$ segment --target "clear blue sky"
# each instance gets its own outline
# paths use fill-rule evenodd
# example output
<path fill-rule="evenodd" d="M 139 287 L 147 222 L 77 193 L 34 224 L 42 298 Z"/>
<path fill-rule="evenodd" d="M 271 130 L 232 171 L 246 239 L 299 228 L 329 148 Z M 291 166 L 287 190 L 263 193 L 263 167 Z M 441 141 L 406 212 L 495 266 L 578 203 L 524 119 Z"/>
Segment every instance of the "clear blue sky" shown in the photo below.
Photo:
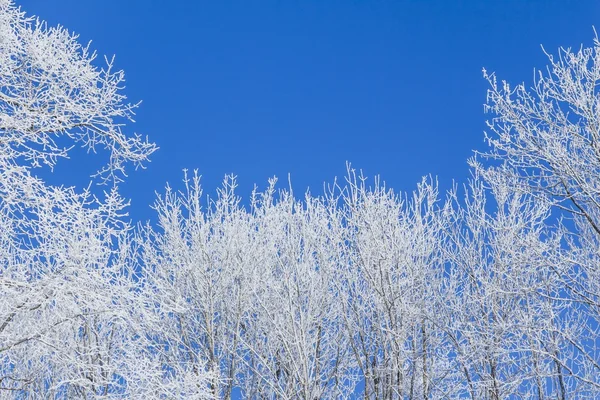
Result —
<path fill-rule="evenodd" d="M 483 135 L 485 117 L 483 107 L 487 85 L 480 74 L 483 67 L 512 82 L 531 81 L 533 68 L 546 65 L 540 44 L 549 49 L 592 44 L 592 24 L 600 25 L 600 2 L 591 0 L 415 1 L 251 1 L 29 0 L 17 2 L 29 13 L 77 32 L 101 54 L 116 55 L 116 66 L 126 71 L 128 96 L 132 101 L 143 100 L 136 123 L 128 129 L 150 136 L 160 147 L 145 171 L 131 172 L 122 192 L 133 201 L 130 213 L 135 220 L 151 218 L 154 192 L 162 189 L 167 181 L 178 187 L 184 168 L 200 170 L 207 190 L 212 194 L 226 172 L 238 174 L 241 194 L 246 198 L 255 182 L 264 188 L 267 178 L 277 174 L 285 186 L 290 172 L 295 191 L 320 193 L 323 182 L 344 174 L 347 159 L 370 176 L 377 174 L 397 190 L 412 190 L 422 175 L 438 175 L 442 188 L 448 188 L 454 178 L 462 182 L 468 174 L 466 160 L 475 148 L 484 148 Z M 77 157 L 59 165 L 54 181 L 83 186 L 88 181 L 85 158 Z"/>

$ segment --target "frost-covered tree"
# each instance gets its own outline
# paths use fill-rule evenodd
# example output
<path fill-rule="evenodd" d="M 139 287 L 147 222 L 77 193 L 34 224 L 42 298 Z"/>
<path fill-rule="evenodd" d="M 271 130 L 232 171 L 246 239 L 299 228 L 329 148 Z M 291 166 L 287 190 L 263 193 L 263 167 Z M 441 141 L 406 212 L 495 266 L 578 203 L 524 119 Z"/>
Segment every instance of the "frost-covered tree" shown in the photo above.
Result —
<path fill-rule="evenodd" d="M 74 144 L 79 144 L 93 151 L 100 148 L 109 151 L 109 161 L 97 174 L 103 179 L 120 180 L 124 172 L 124 164 L 130 161 L 139 167 L 156 148 L 154 144 L 145 141 L 139 135 L 127 136 L 122 130 L 126 121 L 131 121 L 137 104 L 128 104 L 122 91 L 124 76 L 123 71 L 114 71 L 112 59 L 106 59 L 104 67 L 100 68 L 95 63 L 96 53 L 78 43 L 77 36 L 60 27 L 50 28 L 42 21 L 28 17 L 8 0 L 1 0 L 0 6 L 0 127 L 2 134 L 0 149 L 3 164 L 10 162 L 33 166 L 54 166 L 59 158 L 65 158 Z"/>
<path fill-rule="evenodd" d="M 212 389 L 216 395 L 229 398 L 234 387 L 241 389 L 244 396 L 250 398 L 332 398 L 349 396 L 357 379 L 346 379 L 354 363 L 350 357 L 347 335 L 342 326 L 336 279 L 340 264 L 341 238 L 332 237 L 332 226 L 339 222 L 329 212 L 337 210 L 327 206 L 323 199 L 307 196 L 305 202 L 296 201 L 290 192 L 283 191 L 276 196 L 273 180 L 264 193 L 254 192 L 250 211 L 242 208 L 234 191 L 236 185 L 233 177 L 227 178 L 216 199 L 203 205 L 198 177 L 194 176 L 187 184 L 183 194 L 168 190 L 155 205 L 159 215 L 159 230 L 147 230 L 143 242 L 143 265 L 148 274 L 148 283 L 145 288 L 148 298 L 157 303 L 157 312 L 161 315 L 163 340 L 174 363 L 195 370 L 207 364 L 220 371 L 222 380 L 213 384 Z"/>
<path fill-rule="evenodd" d="M 364 382 L 364 396 L 377 399 L 400 398 L 426 398 L 439 396 L 447 369 L 444 350 L 447 346 L 430 319 L 433 303 L 443 275 L 443 261 L 441 257 L 441 241 L 446 218 L 440 207 L 436 184 L 424 179 L 412 196 L 398 195 L 376 180 L 373 187 L 368 187 L 364 178 L 350 171 L 347 187 L 344 192 L 342 213 L 346 230 L 344 238 L 346 260 L 340 267 L 338 277 L 346 330 L 350 336 L 352 352 Z"/>
<path fill-rule="evenodd" d="M 551 264 L 551 270 L 560 283 L 559 290 L 545 294 L 563 305 L 564 312 L 557 314 L 552 331 L 552 349 L 548 350 L 565 381 L 561 385 L 562 398 L 569 398 L 572 393 L 593 398 L 600 390 L 600 270 L 598 262 L 598 247 L 600 236 L 600 93 L 600 43 L 596 37 L 593 47 L 576 50 L 560 49 L 557 56 L 548 55 L 550 64 L 546 71 L 539 71 L 531 89 L 522 84 L 513 88 L 506 82 L 498 83 L 494 74 L 485 74 L 491 84 L 487 108 L 494 116 L 488 124 L 491 132 L 488 138 L 491 148 L 483 156 L 499 161 L 500 165 L 487 169 L 487 178 L 495 185 L 501 181 L 507 182 L 514 190 L 552 203 L 556 214 L 564 218 L 557 229 L 563 232 L 564 240 Z"/>
<path fill-rule="evenodd" d="M 119 196 L 115 183 L 123 179 L 125 162 L 141 165 L 156 148 L 153 144 L 123 132 L 124 123 L 131 119 L 136 106 L 126 103 L 122 93 L 123 71 L 114 71 L 112 59 L 101 68 L 96 65 L 95 54 L 78 43 L 77 37 L 63 28 L 48 28 L 45 23 L 28 17 L 9 1 L 0 1 L 0 398 L 83 398 L 155 395 L 203 397 L 209 393 L 202 376 L 195 387 L 186 387 L 178 375 L 173 377 L 149 339 L 151 318 L 138 289 L 142 281 L 136 267 L 134 249 L 130 244 L 130 226 L 123 219 L 127 202 Z M 99 181 L 114 184 L 102 199 L 92 195 L 89 190 L 51 186 L 34 175 L 37 167 L 53 167 L 76 144 L 92 150 L 103 148 L 108 155 L 108 162 L 97 174 Z"/>
<path fill-rule="evenodd" d="M 444 246 L 448 272 L 443 288 L 445 306 L 440 307 L 442 317 L 437 324 L 443 329 L 453 347 L 455 371 L 462 375 L 457 393 L 475 399 L 532 398 L 561 398 L 558 382 L 562 378 L 561 371 L 556 369 L 550 351 L 553 347 L 549 330 L 564 311 L 564 307 L 552 299 L 560 289 L 560 283 L 550 269 L 556 249 L 560 247 L 560 233 L 555 231 L 547 224 L 550 214 L 550 205 L 525 194 L 514 192 L 506 182 L 496 181 L 489 191 L 485 187 L 486 183 L 479 174 L 481 166 L 474 164 L 474 177 L 466 188 L 464 198 L 460 200 L 454 191 L 451 196 L 454 205 Z"/>

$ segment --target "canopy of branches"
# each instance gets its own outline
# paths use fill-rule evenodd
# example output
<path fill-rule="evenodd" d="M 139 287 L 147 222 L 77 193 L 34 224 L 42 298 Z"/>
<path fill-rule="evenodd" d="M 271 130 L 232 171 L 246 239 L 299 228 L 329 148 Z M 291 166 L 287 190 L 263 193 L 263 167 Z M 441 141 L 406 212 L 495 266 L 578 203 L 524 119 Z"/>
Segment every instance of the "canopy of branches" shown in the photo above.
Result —
<path fill-rule="evenodd" d="M 297 198 L 288 190 L 278 190 L 273 178 L 264 191 L 254 191 L 246 204 L 236 195 L 236 177 L 227 176 L 215 199 L 204 198 L 198 174 L 185 175 L 182 191 L 168 189 L 155 202 L 158 224 L 133 227 L 124 216 L 127 201 L 120 196 L 117 183 L 125 177 L 125 165 L 142 166 L 157 146 L 124 129 L 138 105 L 127 103 L 121 87 L 124 77 L 109 58 L 101 62 L 67 30 L 30 19 L 9 0 L 0 0 L 0 397 L 20 399 L 57 398 L 221 398 L 318 399 L 362 397 L 372 399 L 599 399 L 600 387 L 600 42 L 576 52 L 561 49 L 532 85 L 512 87 L 488 73 L 489 149 L 471 160 L 472 180 L 440 196 L 435 179 L 424 178 L 413 193 L 396 193 L 377 179 L 369 182 L 349 166 L 346 179 L 329 185 L 325 195 Z M 101 199 L 88 190 L 51 186 L 34 174 L 38 167 L 53 167 L 74 146 L 102 149 L 109 159 L 94 179 L 112 186 Z"/>

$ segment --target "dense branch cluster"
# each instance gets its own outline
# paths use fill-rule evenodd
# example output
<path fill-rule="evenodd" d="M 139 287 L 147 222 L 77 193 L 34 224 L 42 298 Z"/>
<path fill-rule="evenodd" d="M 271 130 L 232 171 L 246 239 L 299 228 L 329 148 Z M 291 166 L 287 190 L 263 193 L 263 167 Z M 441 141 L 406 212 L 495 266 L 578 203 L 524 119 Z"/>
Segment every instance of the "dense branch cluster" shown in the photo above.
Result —
<path fill-rule="evenodd" d="M 264 191 L 255 190 L 246 204 L 236 195 L 236 178 L 228 175 L 214 198 L 203 196 L 198 174 L 186 175 L 181 192 L 168 187 L 155 203 L 158 224 L 134 227 L 125 220 L 126 201 L 120 197 L 116 183 L 124 176 L 124 164 L 142 165 L 156 146 L 123 131 L 124 122 L 132 118 L 136 105 L 127 104 L 122 93 L 123 71 L 114 71 L 110 59 L 102 70 L 95 66 L 95 56 L 63 28 L 47 28 L 45 24 L 28 18 L 8 0 L 0 0 L 0 398 L 193 398 L 320 399 L 343 398 L 394 399 L 596 399 L 600 397 L 600 97 L 600 43 L 577 52 L 563 49 L 529 91 L 523 84 L 514 89 L 489 73 L 490 150 L 471 160 L 472 180 L 440 196 L 435 179 L 424 178 L 413 193 L 397 194 L 377 179 L 369 181 L 350 167 L 345 180 L 326 186 L 323 195 L 296 198 L 291 190 L 279 190 L 272 178 Z M 51 186 L 35 175 L 37 166 L 54 166 L 75 145 L 104 148 L 109 158 L 98 180 L 115 184 L 101 199 L 88 190 Z"/>

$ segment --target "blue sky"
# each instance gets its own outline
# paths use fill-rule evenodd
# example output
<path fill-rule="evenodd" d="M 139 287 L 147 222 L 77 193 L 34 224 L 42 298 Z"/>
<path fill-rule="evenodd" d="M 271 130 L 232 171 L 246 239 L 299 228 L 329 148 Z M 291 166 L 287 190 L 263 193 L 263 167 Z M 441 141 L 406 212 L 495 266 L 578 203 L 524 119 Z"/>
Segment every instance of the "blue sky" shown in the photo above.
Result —
<path fill-rule="evenodd" d="M 599 25 L 600 3 L 592 0 L 420 1 L 249 1 L 53 0 L 29 0 L 17 2 L 29 13 L 78 33 L 101 54 L 116 55 L 117 67 L 126 71 L 128 97 L 133 101 L 144 100 L 135 124 L 127 129 L 149 136 L 160 147 L 146 170 L 131 173 L 121 192 L 132 200 L 131 215 L 134 220 L 153 218 L 154 191 L 161 191 L 167 181 L 179 188 L 183 168 L 200 170 L 207 193 L 212 193 L 227 172 L 239 175 L 240 193 L 246 198 L 255 183 L 264 188 L 267 178 L 277 174 L 284 186 L 290 172 L 295 191 L 321 193 L 322 183 L 344 174 L 347 160 L 371 177 L 379 173 L 389 186 L 399 190 L 413 190 L 422 175 L 438 175 L 442 189 L 450 187 L 453 178 L 462 182 L 469 175 L 466 161 L 474 149 L 483 149 L 484 104 L 487 85 L 480 73 L 483 67 L 514 83 L 531 81 L 534 67 L 543 67 L 546 61 L 539 44 L 553 53 L 558 46 L 575 47 L 592 44 L 593 24 Z M 87 158 L 75 154 L 72 160 L 59 164 L 52 181 L 85 186 L 92 168 Z"/>

